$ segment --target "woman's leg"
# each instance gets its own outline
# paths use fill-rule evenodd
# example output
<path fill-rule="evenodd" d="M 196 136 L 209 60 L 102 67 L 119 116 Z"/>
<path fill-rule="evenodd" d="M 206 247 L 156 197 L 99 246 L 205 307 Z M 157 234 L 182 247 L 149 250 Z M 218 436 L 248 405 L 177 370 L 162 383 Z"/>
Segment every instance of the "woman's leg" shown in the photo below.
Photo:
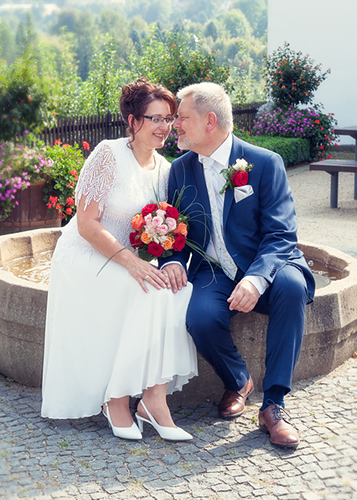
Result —
<path fill-rule="evenodd" d="M 129 407 L 129 396 L 125 396 L 120 398 L 113 398 L 108 401 L 108 406 L 110 417 L 112 422 L 115 427 L 130 427 L 133 423 L 133 419 Z M 104 412 L 107 413 L 106 405 L 104 407 Z"/>
<path fill-rule="evenodd" d="M 166 398 L 167 388 L 167 383 L 163 384 L 157 385 L 147 388 L 144 393 L 143 398 L 144 403 L 148 410 L 154 418 L 159 425 L 166 427 L 176 427 L 172 419 L 170 411 L 168 407 Z M 144 418 L 148 418 L 144 409 L 139 402 L 138 409 L 138 414 Z"/>

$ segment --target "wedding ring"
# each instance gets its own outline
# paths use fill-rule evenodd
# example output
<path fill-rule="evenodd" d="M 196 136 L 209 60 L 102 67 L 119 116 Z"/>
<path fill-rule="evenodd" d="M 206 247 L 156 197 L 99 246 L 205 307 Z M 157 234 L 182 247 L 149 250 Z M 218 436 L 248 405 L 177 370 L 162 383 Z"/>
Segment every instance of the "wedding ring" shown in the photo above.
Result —
<path fill-rule="evenodd" d="M 166 276 L 168 276 L 168 273 L 165 271 L 162 273 Z"/>
<path fill-rule="evenodd" d="M 146 280 L 151 277 L 148 275 L 146 275 L 144 279 L 145 280 Z"/>

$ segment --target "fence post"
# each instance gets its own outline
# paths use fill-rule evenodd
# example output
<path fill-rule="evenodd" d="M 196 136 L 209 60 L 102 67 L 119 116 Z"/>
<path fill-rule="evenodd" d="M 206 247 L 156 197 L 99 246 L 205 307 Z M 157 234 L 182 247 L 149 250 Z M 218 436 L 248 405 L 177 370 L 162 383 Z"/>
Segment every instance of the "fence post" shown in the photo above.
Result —
<path fill-rule="evenodd" d="M 106 130 L 105 139 L 110 139 L 110 128 L 112 124 L 111 121 L 111 114 L 108 110 L 106 120 Z"/>

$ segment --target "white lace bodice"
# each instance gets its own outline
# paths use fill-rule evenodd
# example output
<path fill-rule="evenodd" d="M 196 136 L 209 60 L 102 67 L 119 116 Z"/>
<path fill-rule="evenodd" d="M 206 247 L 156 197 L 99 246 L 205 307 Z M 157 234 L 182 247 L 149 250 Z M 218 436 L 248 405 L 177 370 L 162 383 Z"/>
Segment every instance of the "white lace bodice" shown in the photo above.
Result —
<path fill-rule="evenodd" d="M 129 247 L 129 235 L 132 230 L 130 222 L 133 216 L 143 208 L 146 204 L 166 200 L 170 164 L 155 151 L 156 166 L 154 170 L 146 170 L 140 167 L 128 145 L 128 138 L 113 140 L 106 140 L 101 142 L 90 155 L 82 168 L 76 189 L 76 206 L 84 195 L 85 197 L 85 209 L 92 200 L 98 203 L 101 216 L 101 224 L 122 244 Z M 83 238 L 78 234 L 77 219 L 75 215 L 68 225 L 64 227 L 56 249 L 56 254 L 66 249 L 73 253 L 76 249 L 90 255 L 95 249 Z"/>

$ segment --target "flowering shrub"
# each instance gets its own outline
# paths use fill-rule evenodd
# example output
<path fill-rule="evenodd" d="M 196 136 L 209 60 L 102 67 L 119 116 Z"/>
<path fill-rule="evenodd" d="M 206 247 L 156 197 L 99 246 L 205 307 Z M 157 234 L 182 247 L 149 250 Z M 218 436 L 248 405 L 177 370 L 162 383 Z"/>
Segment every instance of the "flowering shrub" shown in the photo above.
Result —
<path fill-rule="evenodd" d="M 0 145 L 0 220 L 2 221 L 9 217 L 13 208 L 17 205 L 16 194 L 19 190 L 25 189 L 33 183 L 45 180 L 44 193 L 44 200 L 49 208 L 59 210 L 62 219 L 66 219 L 74 215 L 75 211 L 74 202 L 74 191 L 80 169 L 84 161 L 83 153 L 77 144 L 73 147 L 67 144 L 61 146 L 58 140 L 54 146 L 46 146 L 41 143 L 31 147 L 24 141 L 18 144 L 6 143 Z M 89 143 L 83 142 L 84 149 L 89 149 Z"/>
<path fill-rule="evenodd" d="M 72 146 L 65 144 L 61 145 L 61 141 L 57 140 L 54 146 L 46 146 L 45 153 L 47 159 L 50 164 L 50 180 L 44 188 L 45 198 L 49 208 L 57 210 L 61 213 L 61 218 L 66 220 L 72 217 L 75 213 L 75 209 L 74 192 L 80 171 L 84 162 L 83 154 L 78 145 Z M 89 150 L 89 145 L 85 140 L 82 144 L 84 149 Z"/>
<path fill-rule="evenodd" d="M 278 107 L 274 107 L 269 110 L 261 111 L 257 117 L 254 125 L 252 129 L 252 134 L 257 135 L 263 135 L 307 138 L 310 142 L 310 160 L 315 161 L 323 159 L 330 158 L 329 150 L 335 143 L 336 137 L 334 133 L 334 127 L 336 124 L 333 114 L 323 114 L 318 106 L 304 109 L 298 109 L 292 105 L 287 109 L 283 109 Z"/>
<path fill-rule="evenodd" d="M 279 106 L 286 106 L 302 104 L 309 104 L 312 100 L 313 94 L 319 86 L 326 78 L 330 71 L 321 72 L 321 65 L 316 65 L 314 61 L 307 55 L 303 56 L 301 51 L 296 52 L 291 49 L 289 44 L 285 43 L 283 47 L 280 47 L 269 56 L 267 57 L 264 72 L 266 79 L 266 89 L 269 97 Z"/>
<path fill-rule="evenodd" d="M 162 150 L 162 154 L 166 157 L 172 158 L 176 158 L 180 156 L 184 153 L 184 151 L 178 148 L 177 144 L 178 142 L 178 137 L 175 131 L 171 131 L 166 141 Z"/>
<path fill-rule="evenodd" d="M 0 145 L 0 220 L 3 221 L 9 216 L 12 210 L 18 203 L 15 196 L 17 191 L 25 189 L 31 184 L 42 180 L 47 173 L 50 165 L 43 152 L 35 148 L 31 148 L 25 144 L 4 143 Z"/>

